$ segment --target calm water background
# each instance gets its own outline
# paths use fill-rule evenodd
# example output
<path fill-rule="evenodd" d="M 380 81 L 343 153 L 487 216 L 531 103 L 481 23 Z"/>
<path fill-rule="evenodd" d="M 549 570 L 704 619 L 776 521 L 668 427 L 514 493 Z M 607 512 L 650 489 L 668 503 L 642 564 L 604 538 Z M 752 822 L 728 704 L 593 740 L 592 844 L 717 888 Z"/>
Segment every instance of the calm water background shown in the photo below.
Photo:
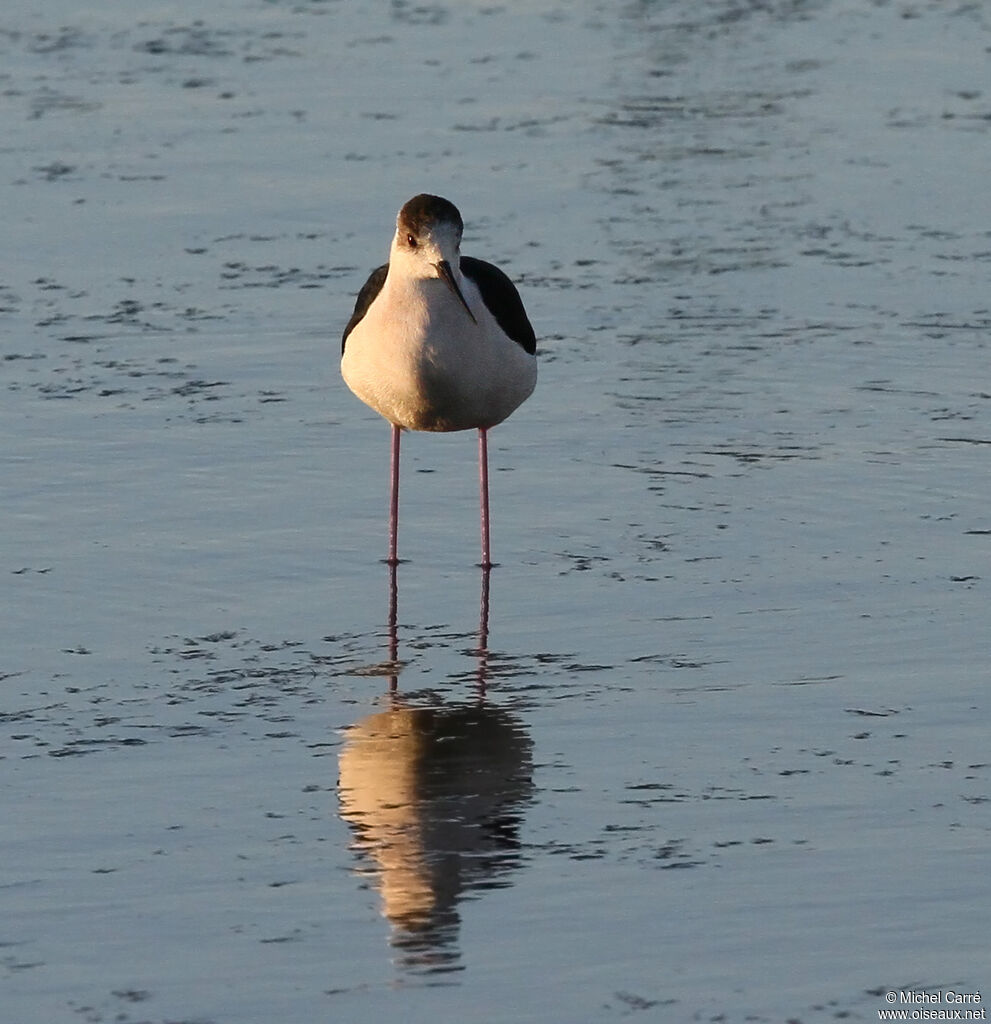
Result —
<path fill-rule="evenodd" d="M 991 18 L 984 4 L 837 0 L 484 4 L 280 2 L 13 3 L 0 12 L 0 173 L 4 239 L 0 289 L 3 641 L 0 665 L 0 999 L 10 1024 L 182 1022 L 756 1020 L 876 1019 L 887 989 L 987 990 L 991 807 L 988 676 L 991 415 L 988 168 L 991 164 Z M 339 335 L 366 271 L 384 259 L 398 205 L 422 189 L 450 196 L 466 216 L 465 251 L 503 264 L 519 282 L 540 340 L 539 390 L 491 439 L 495 559 L 486 624 L 482 623 L 473 435 L 407 439 L 394 631 L 385 550 L 388 429 L 338 379 Z"/>

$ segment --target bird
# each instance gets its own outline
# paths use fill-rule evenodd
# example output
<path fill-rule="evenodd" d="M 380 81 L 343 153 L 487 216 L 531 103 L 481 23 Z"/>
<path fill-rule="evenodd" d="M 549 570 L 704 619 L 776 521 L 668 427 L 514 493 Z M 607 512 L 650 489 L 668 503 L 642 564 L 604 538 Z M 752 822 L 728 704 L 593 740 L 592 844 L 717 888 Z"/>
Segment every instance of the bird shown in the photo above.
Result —
<path fill-rule="evenodd" d="M 391 423 L 391 489 L 388 564 L 397 566 L 400 439 L 403 431 L 478 431 L 481 538 L 481 568 L 491 569 L 487 440 L 488 430 L 503 421 L 532 394 L 537 380 L 536 336 L 516 287 L 503 271 L 482 259 L 459 255 L 464 226 L 458 207 L 443 197 L 420 193 L 406 202 L 398 212 L 388 262 L 374 269 L 359 292 L 342 340 L 341 373 L 351 392 Z"/>

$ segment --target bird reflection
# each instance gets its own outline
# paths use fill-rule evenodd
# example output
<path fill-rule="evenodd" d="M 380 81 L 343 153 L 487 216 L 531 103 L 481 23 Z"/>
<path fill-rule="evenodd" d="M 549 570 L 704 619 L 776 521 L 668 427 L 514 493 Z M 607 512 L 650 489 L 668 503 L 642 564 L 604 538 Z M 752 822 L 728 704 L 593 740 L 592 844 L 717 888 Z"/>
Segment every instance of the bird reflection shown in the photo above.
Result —
<path fill-rule="evenodd" d="M 460 969 L 458 901 L 473 890 L 509 885 L 509 872 L 520 863 L 519 827 L 523 806 L 532 793 L 531 741 L 517 715 L 486 702 L 489 572 L 484 569 L 478 638 L 476 692 L 471 700 L 459 702 L 432 700 L 429 706 L 417 706 L 398 692 L 397 566 L 390 566 L 389 652 L 390 682 L 383 708 L 347 728 L 339 765 L 340 814 L 353 830 L 356 849 L 371 858 L 374 883 L 380 893 L 383 913 L 392 925 L 391 941 L 404 968 L 434 972 Z"/>

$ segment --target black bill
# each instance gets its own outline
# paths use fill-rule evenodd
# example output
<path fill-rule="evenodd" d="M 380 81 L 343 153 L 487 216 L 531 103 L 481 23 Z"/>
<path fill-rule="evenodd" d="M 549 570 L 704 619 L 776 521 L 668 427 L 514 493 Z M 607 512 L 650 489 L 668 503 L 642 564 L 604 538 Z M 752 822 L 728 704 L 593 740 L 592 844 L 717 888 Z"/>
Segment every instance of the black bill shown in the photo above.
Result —
<path fill-rule="evenodd" d="M 441 260 L 435 264 L 438 274 L 458 298 L 473 322 L 478 323 L 462 293 L 449 262 L 445 260 Z"/>

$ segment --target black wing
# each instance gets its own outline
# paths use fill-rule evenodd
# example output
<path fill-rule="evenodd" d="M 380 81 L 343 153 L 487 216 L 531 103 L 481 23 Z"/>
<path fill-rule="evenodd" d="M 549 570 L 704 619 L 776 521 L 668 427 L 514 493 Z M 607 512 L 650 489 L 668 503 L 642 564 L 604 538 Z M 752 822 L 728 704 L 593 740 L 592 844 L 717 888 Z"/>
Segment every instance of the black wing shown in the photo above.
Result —
<path fill-rule="evenodd" d="M 536 354 L 536 336 L 525 311 L 520 295 L 512 282 L 499 268 L 485 261 L 470 257 L 461 257 L 460 264 L 462 272 L 476 284 L 488 309 L 492 312 L 503 331 L 529 354 Z"/>
<path fill-rule="evenodd" d="M 346 345 L 347 337 L 363 318 L 374 300 L 382 289 L 388 273 L 388 263 L 375 269 L 371 274 L 359 292 L 356 301 L 354 311 L 344 331 L 342 339 L 342 356 Z"/>

